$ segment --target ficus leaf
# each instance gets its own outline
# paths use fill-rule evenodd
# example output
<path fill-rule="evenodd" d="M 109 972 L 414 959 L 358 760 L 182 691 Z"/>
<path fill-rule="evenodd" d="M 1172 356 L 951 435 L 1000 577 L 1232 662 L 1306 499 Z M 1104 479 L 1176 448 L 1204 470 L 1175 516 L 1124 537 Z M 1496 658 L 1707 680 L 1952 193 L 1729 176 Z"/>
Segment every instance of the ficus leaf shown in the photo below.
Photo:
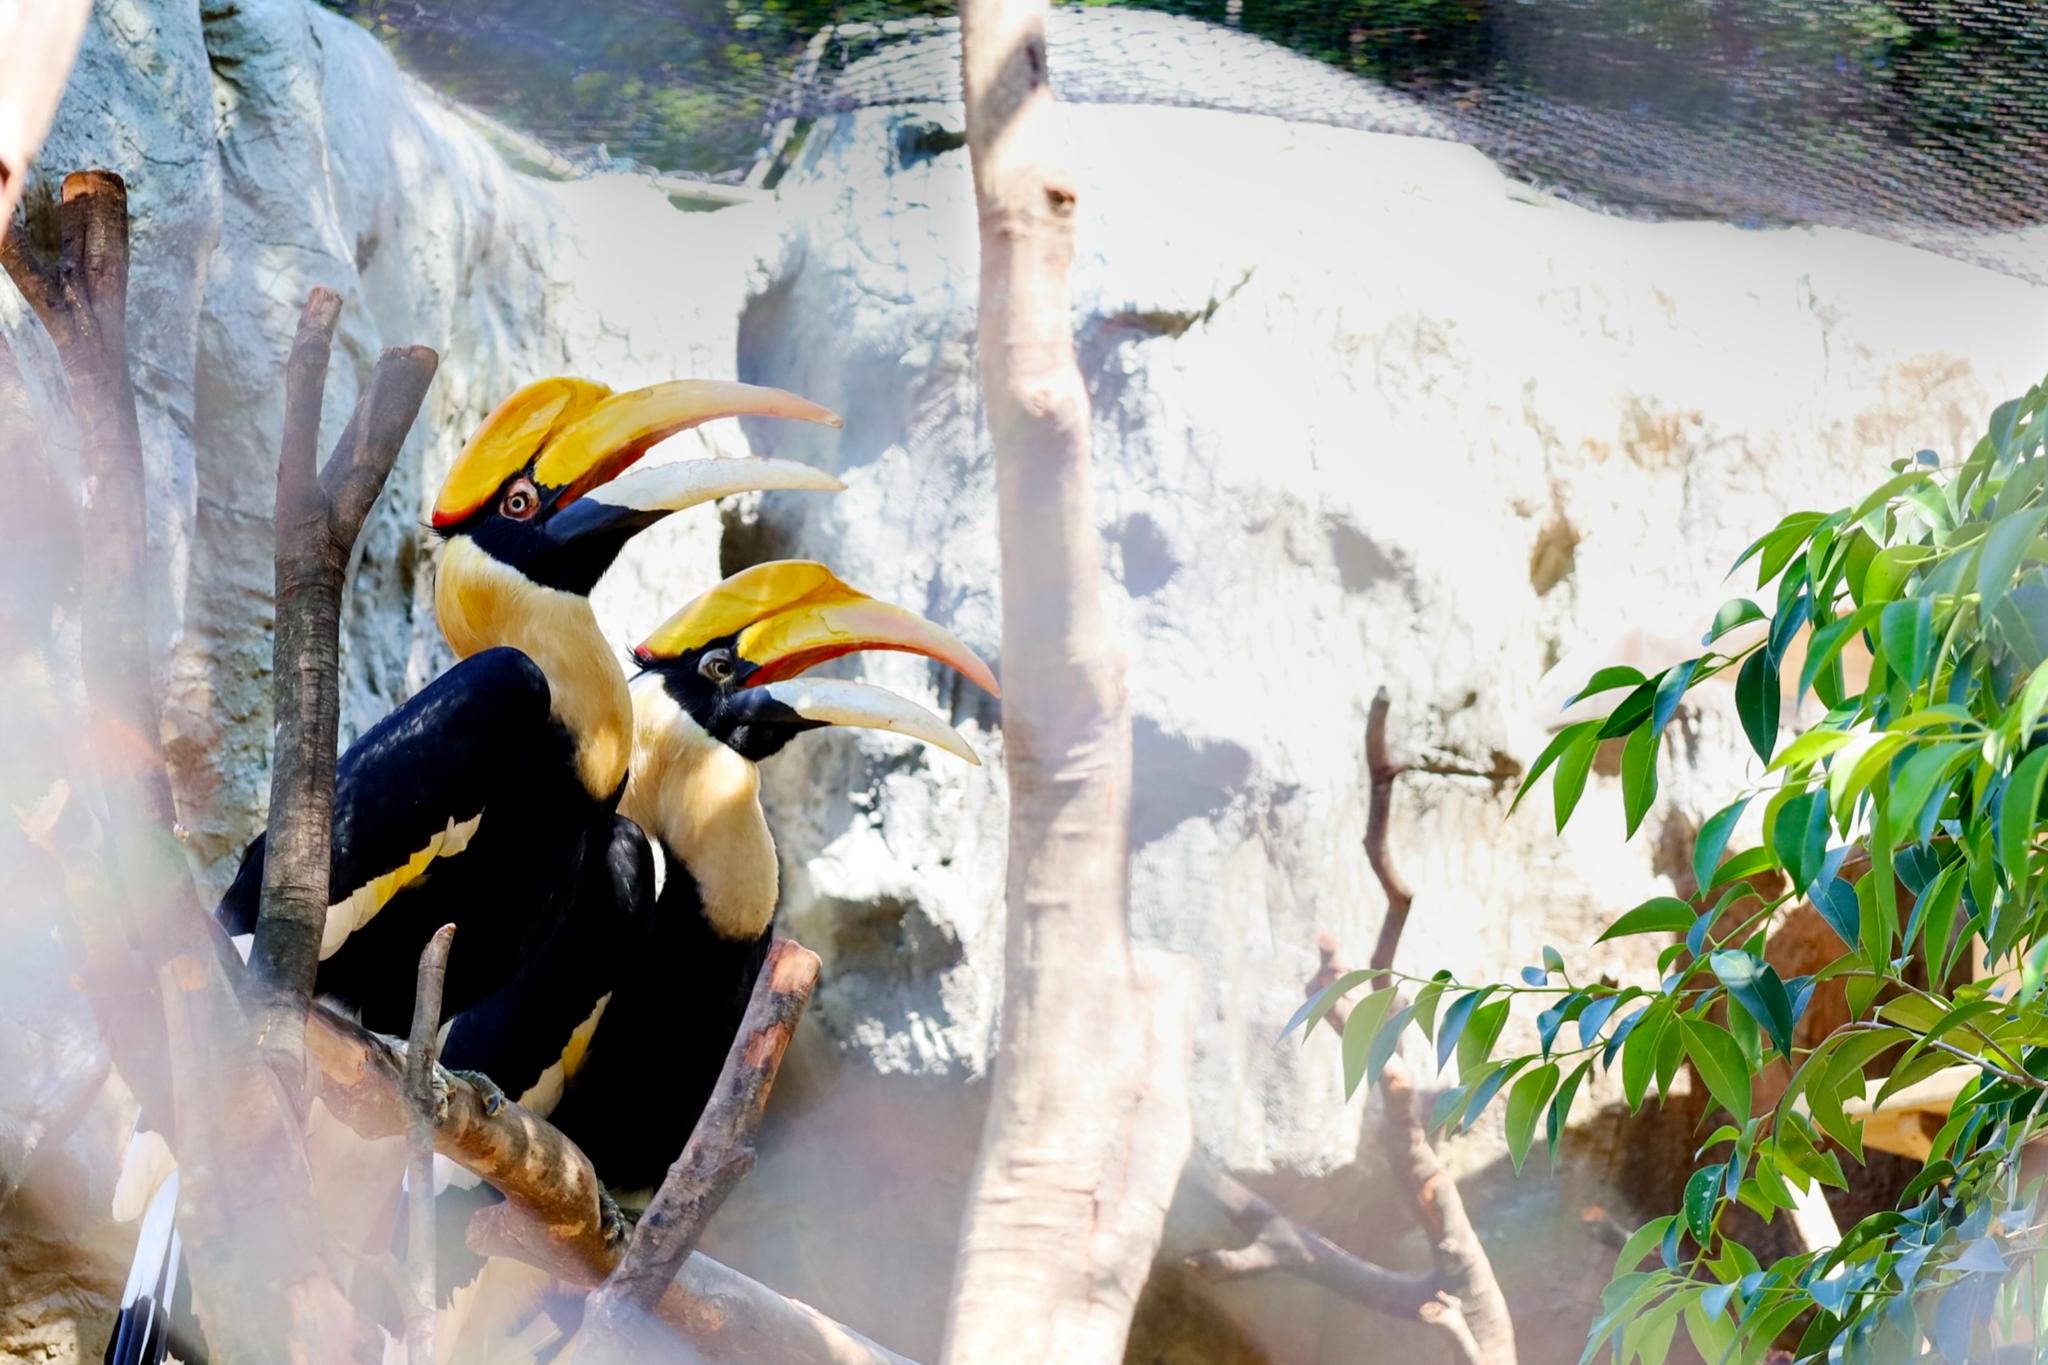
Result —
<path fill-rule="evenodd" d="M 1517 1172 L 1521 1169 L 1535 1131 L 1535 1126 L 1560 1079 L 1560 1069 L 1556 1063 L 1547 1063 L 1520 1077 L 1510 1094 L 1506 1112 L 1506 1138 L 1511 1159 Z"/>
<path fill-rule="evenodd" d="M 1768 762 L 1774 749 L 1779 717 L 1780 693 L 1776 668 L 1764 649 L 1757 649 L 1746 659 L 1738 673 L 1736 691 L 1738 712 L 1745 734 L 1758 756 Z"/>
<path fill-rule="evenodd" d="M 1738 1120 L 1746 1119 L 1750 1114 L 1752 1086 L 1750 1071 L 1739 1046 L 1727 1031 L 1710 1021 L 1681 1017 L 1679 1021 L 1686 1055 L 1693 1062 L 1714 1098 Z"/>

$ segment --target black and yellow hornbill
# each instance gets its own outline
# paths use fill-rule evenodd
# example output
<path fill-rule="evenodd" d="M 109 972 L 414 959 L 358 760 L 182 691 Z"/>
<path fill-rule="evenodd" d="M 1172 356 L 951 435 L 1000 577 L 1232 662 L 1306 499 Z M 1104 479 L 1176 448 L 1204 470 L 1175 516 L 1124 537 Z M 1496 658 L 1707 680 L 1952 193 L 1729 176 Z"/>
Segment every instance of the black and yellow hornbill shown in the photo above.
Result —
<path fill-rule="evenodd" d="M 674 511 L 746 489 L 838 489 L 839 481 L 809 466 L 772 460 L 699 460 L 623 472 L 653 443 L 710 418 L 746 414 L 837 421 L 820 407 L 780 391 L 730 383 L 680 380 L 618 395 L 589 381 L 553 379 L 524 388 L 493 412 L 450 470 L 435 507 L 432 525 L 445 538 L 436 581 L 437 622 L 460 661 L 363 735 L 341 760 L 336 788 L 331 889 L 316 989 L 378 1031 L 403 1034 L 409 1020 L 419 951 L 440 923 L 460 927 L 445 986 L 444 1010 L 458 1014 L 510 979 L 576 893 L 586 852 L 604 841 L 625 778 L 631 738 L 631 706 L 624 670 L 599 628 L 587 596 L 631 536 Z M 232 935 L 253 929 L 262 874 L 262 836 L 250 847 L 219 911 Z"/>
<path fill-rule="evenodd" d="M 436 498 L 432 526 L 445 539 L 436 581 L 436 614 L 459 662 L 365 733 L 340 760 L 335 796 L 330 892 L 315 990 L 378 1031 L 402 1034 L 409 1020 L 419 952 L 436 927 L 453 921 L 462 929 L 447 975 L 443 1009 L 454 1015 L 504 985 L 577 899 L 586 863 L 607 844 L 630 753 L 633 711 L 624 670 L 598 626 L 587 595 L 632 536 L 670 513 L 743 490 L 839 489 L 839 481 L 807 465 L 771 460 L 697 460 L 627 471 L 650 446 L 680 431 L 720 416 L 774 416 L 837 424 L 830 411 L 778 390 L 714 381 L 674 381 L 620 394 L 585 379 L 549 379 L 524 387 L 491 413 L 454 463 Z M 253 931 L 263 871 L 264 839 L 257 836 L 217 912 L 233 936 Z M 148 1293 L 124 1307 L 108 1360 L 161 1358 L 127 1320 L 156 1314 Z M 137 1256 L 166 1255 L 176 1242 L 150 1239 Z"/>
<path fill-rule="evenodd" d="M 577 916 L 564 930 L 577 937 L 600 925 L 622 936 L 600 948 L 609 976 L 584 971 L 594 953 L 568 946 L 539 958 L 488 1008 L 457 1019 L 446 1043 L 448 1064 L 491 1073 L 510 1093 L 528 1089 L 551 1106 L 555 1123 L 584 1149 L 607 1185 L 629 1197 L 656 1185 L 684 1145 L 715 1083 L 769 945 L 780 883 L 777 855 L 759 798 L 759 764 L 804 731 L 832 725 L 893 730 L 977 762 L 965 739 L 931 712 L 878 686 L 798 676 L 820 663 L 857 651 L 898 649 L 938 659 L 994 694 L 998 685 L 988 667 L 951 633 L 907 610 L 868 598 L 816 563 L 782 560 L 734 574 L 675 614 L 633 652 L 644 672 L 633 681 L 633 759 L 621 811 L 650 836 L 663 868 L 651 912 L 631 899 L 650 895 L 649 870 L 628 836 L 615 838 L 611 863 L 586 879 L 586 896 L 617 899 L 606 911 Z M 496 1020 L 555 1018 L 551 1038 Z"/>

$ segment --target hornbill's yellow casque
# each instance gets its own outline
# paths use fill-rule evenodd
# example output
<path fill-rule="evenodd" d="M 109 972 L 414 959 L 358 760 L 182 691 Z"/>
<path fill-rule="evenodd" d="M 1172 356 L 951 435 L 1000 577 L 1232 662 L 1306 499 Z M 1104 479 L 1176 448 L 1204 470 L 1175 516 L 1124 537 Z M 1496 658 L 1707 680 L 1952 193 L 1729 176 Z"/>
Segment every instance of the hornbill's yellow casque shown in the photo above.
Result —
<path fill-rule="evenodd" d="M 316 990 L 378 1031 L 403 1034 L 409 1021 L 419 953 L 436 928 L 451 921 L 463 929 L 446 978 L 444 1009 L 452 1016 L 500 988 L 551 932 L 580 891 L 586 860 L 607 843 L 631 748 L 632 710 L 625 672 L 598 627 L 587 596 L 630 537 L 670 513 L 739 491 L 779 489 L 838 490 L 839 481 L 807 465 L 771 460 L 697 460 L 627 471 L 651 445 L 718 416 L 756 415 L 838 424 L 830 411 L 783 391 L 716 381 L 675 381 L 619 394 L 590 381 L 557 377 L 524 387 L 491 413 L 452 466 L 434 507 L 433 527 L 445 540 L 435 588 L 438 623 L 460 661 L 373 727 L 340 760 L 335 796 L 330 891 Z M 153 1197 L 108 1361 L 161 1360 L 163 1332 L 149 1330 L 176 1284 L 177 1241 L 164 1205 L 169 1182 Z M 250 846 L 217 913 L 233 936 L 254 931 L 265 856 L 261 835 Z"/>
<path fill-rule="evenodd" d="M 320 950 L 319 993 L 358 1012 L 369 1029 L 403 1034 L 409 1021 L 419 951 L 442 922 L 461 928 L 445 985 L 444 1009 L 458 1014 L 510 979 L 575 893 L 586 851 L 605 839 L 627 768 L 632 711 L 624 672 L 598 626 L 587 596 L 630 537 L 671 512 L 731 493 L 762 489 L 838 489 L 839 481 L 806 465 L 770 460 L 701 460 L 622 472 L 655 442 L 711 418 L 745 414 L 837 422 L 827 410 L 784 392 L 731 383 L 680 380 L 618 395 L 589 381 L 555 378 L 525 387 L 493 412 L 454 465 L 437 500 L 432 525 L 445 539 L 436 585 L 437 620 L 461 661 L 368 731 L 340 761 L 335 799 L 331 900 Z M 258 836 L 220 908 L 231 934 L 254 929 L 264 843 Z"/>
<path fill-rule="evenodd" d="M 645 672 L 633 681 L 634 729 L 632 769 L 621 808 L 660 848 L 663 873 L 651 912 L 632 901 L 650 894 L 646 868 L 629 837 L 616 838 L 610 868 L 586 878 L 587 897 L 616 900 L 604 913 L 579 914 L 564 930 L 578 936 L 600 925 L 617 940 L 544 955 L 487 1008 L 456 1020 L 444 1051 L 450 1064 L 485 1071 L 511 1092 L 530 1086 L 553 1106 L 553 1121 L 591 1157 L 601 1178 L 614 1190 L 636 1193 L 654 1187 L 683 1147 L 715 1083 L 768 947 L 778 894 L 778 858 L 758 797 L 758 764 L 805 730 L 834 725 L 893 730 L 978 762 L 964 738 L 925 709 L 877 686 L 798 676 L 825 660 L 861 650 L 899 650 L 931 656 L 995 694 L 998 685 L 986 664 L 948 631 L 904 609 L 867 598 L 817 563 L 783 560 L 739 572 L 683 608 L 634 651 Z M 553 1015 L 553 1034 L 499 1029 L 493 1019 Z M 604 972 L 585 971 L 594 956 L 607 964 Z"/>

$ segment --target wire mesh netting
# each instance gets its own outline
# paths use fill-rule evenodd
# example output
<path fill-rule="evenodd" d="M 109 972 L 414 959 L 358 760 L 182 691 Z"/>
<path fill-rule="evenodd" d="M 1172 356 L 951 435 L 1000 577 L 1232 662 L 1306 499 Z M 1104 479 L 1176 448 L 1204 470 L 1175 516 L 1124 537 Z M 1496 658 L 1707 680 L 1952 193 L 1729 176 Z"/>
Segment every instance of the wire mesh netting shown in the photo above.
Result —
<path fill-rule="evenodd" d="M 1177 0 L 1140 5 L 1062 5 L 1053 12 L 1047 59 L 1057 94 L 1070 101 L 1205 107 L 1472 144 L 1519 177 L 1598 209 L 1644 216 L 1710 218 L 1750 225 L 1827 224 L 1895 237 L 2048 283 L 2048 59 L 2048 7 L 2020 0 Z M 589 0 L 325 0 L 382 36 L 426 82 L 541 140 L 567 167 L 636 166 L 734 182 L 769 176 L 779 130 L 843 110 L 958 100 L 957 28 L 946 7 L 923 0 Z"/>

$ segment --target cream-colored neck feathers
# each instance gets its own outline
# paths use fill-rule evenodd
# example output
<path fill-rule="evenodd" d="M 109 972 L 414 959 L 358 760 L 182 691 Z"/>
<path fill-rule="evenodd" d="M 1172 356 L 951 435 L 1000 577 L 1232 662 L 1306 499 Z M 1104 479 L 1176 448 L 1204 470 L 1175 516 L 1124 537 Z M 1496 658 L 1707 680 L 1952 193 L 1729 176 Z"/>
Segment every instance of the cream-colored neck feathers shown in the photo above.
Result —
<path fill-rule="evenodd" d="M 706 732 L 668 693 L 658 678 L 647 675 L 633 684 L 634 744 L 632 771 L 620 811 L 660 839 L 684 866 L 670 866 L 668 876 L 689 875 L 697 882 L 707 919 L 720 936 L 745 942 L 760 937 L 771 921 L 778 897 L 779 871 L 775 848 L 758 798 L 759 778 L 757 766 Z"/>
<path fill-rule="evenodd" d="M 530 657 L 548 679 L 553 711 L 576 740 L 578 772 L 587 790 L 601 801 L 611 798 L 625 774 L 630 754 L 632 703 L 622 665 L 601 632 L 587 597 L 539 585 L 487 554 L 467 536 L 457 536 L 445 545 L 436 579 L 436 611 L 443 635 L 462 659 L 493 646 L 512 646 Z"/>

